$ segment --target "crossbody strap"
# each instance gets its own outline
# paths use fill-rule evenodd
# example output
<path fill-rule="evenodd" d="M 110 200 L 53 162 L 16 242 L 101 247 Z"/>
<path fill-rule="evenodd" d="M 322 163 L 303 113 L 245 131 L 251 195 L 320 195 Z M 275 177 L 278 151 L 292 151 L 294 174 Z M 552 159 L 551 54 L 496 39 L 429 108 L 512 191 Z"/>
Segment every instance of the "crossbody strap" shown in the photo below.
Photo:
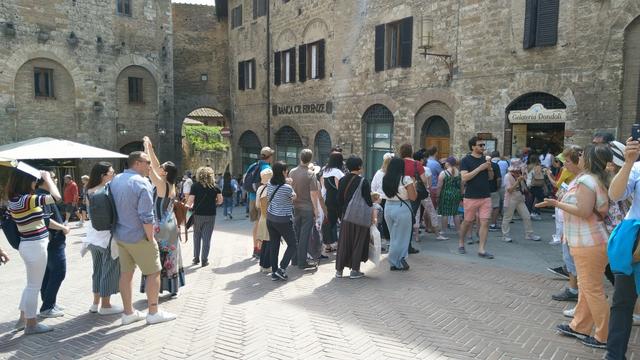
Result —
<path fill-rule="evenodd" d="M 280 187 L 284 185 L 285 184 L 280 184 L 274 191 L 271 196 L 269 202 L 271 203 L 275 195 L 280 188 Z"/>

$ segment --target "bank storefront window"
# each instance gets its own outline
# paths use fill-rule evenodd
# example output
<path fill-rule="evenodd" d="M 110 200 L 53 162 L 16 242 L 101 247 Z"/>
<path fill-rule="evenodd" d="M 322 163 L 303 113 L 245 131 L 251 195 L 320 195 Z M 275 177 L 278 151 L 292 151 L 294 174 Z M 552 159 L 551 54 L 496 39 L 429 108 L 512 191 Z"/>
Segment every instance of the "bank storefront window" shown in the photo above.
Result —
<path fill-rule="evenodd" d="M 289 170 L 298 165 L 298 156 L 303 147 L 301 139 L 297 132 L 292 128 L 288 126 L 283 126 L 276 134 L 276 159 L 279 161 L 284 161 L 288 166 Z"/>
<path fill-rule="evenodd" d="M 364 114 L 363 119 L 365 127 L 365 158 L 366 156 L 365 170 L 367 178 L 371 179 L 375 173 L 382 165 L 384 153 L 392 151 L 393 135 L 393 115 L 387 107 L 377 104 L 369 108 Z"/>
<path fill-rule="evenodd" d="M 261 149 L 261 145 L 259 140 L 257 136 L 254 132 L 250 131 L 245 131 L 241 136 L 239 141 L 239 145 L 241 152 L 241 169 L 243 174 L 250 165 L 256 162 L 259 158 L 259 154 Z"/>

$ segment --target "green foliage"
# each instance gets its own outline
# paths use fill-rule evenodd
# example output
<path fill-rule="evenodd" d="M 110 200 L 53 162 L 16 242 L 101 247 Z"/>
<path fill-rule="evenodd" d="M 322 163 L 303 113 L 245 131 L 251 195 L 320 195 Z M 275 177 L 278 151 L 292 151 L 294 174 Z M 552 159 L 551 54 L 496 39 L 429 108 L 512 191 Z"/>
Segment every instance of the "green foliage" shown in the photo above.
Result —
<path fill-rule="evenodd" d="M 228 142 L 224 139 L 220 133 L 222 127 L 202 125 L 188 125 L 184 127 L 186 139 L 191 146 L 192 150 L 197 151 L 226 151 L 229 146 Z"/>

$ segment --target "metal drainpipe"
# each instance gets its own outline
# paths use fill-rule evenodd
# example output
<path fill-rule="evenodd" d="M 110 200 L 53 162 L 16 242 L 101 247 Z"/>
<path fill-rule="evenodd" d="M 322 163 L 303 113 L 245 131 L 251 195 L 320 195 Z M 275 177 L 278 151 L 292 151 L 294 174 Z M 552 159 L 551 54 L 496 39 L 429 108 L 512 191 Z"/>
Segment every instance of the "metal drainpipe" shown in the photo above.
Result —
<path fill-rule="evenodd" d="M 267 11 L 266 15 L 267 19 L 267 32 L 266 30 L 267 38 L 267 54 L 266 58 L 267 68 L 267 77 L 266 75 L 267 83 L 267 146 L 271 146 L 271 82 L 271 44 L 270 21 L 270 1 L 266 0 L 267 2 Z"/>

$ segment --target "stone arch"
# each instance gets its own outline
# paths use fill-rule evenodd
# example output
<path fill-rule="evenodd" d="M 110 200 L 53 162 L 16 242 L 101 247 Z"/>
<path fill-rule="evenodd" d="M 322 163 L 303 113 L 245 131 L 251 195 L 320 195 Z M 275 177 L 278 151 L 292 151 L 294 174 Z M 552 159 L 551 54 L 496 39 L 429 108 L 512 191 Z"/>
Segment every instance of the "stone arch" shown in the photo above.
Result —
<path fill-rule="evenodd" d="M 235 173 L 243 173 L 248 167 L 251 164 L 259 159 L 260 151 L 262 146 L 260 140 L 255 132 L 251 130 L 245 130 L 241 135 L 238 140 L 237 144 L 240 155 L 238 159 L 240 163 L 240 171 Z"/>
<path fill-rule="evenodd" d="M 280 161 L 284 161 L 288 164 L 290 168 L 296 166 L 298 162 L 298 156 L 304 145 L 300 133 L 290 126 L 285 125 L 279 128 L 275 135 L 276 159 Z"/>
<path fill-rule="evenodd" d="M 306 44 L 314 42 L 322 39 L 326 39 L 329 35 L 329 27 L 323 19 L 319 18 L 315 18 L 308 23 L 303 31 L 302 38 L 302 43 Z"/>
<path fill-rule="evenodd" d="M 395 118 L 393 112 L 385 104 L 375 103 L 365 110 L 362 116 L 363 155 L 367 174 L 367 178 L 372 178 L 374 174 L 380 167 L 382 163 L 384 153 L 389 152 L 393 152 Z"/>
<path fill-rule="evenodd" d="M 123 125 L 127 130 L 127 135 L 134 138 L 150 134 L 154 134 L 157 132 L 156 127 L 159 123 L 160 109 L 161 107 L 160 94 L 157 77 L 150 71 L 146 67 L 134 64 L 130 64 L 119 71 L 115 80 L 114 93 L 115 103 L 117 111 L 117 123 Z M 129 96 L 129 78 L 142 78 L 142 102 L 131 102 Z M 127 140 L 127 137 L 118 137 L 118 145 L 122 145 Z"/>
<path fill-rule="evenodd" d="M 9 105 L 15 104 L 15 80 L 18 70 L 26 63 L 31 60 L 40 58 L 50 60 L 59 63 L 70 75 L 74 84 L 75 108 L 81 107 L 81 103 L 90 92 L 85 88 L 83 80 L 83 75 L 77 63 L 73 61 L 74 57 L 70 56 L 64 47 L 45 44 L 33 44 L 22 46 L 14 52 L 11 56 L 3 65 L 3 70 L 0 74 L 0 88 L 6 88 L 8 91 L 0 95 L 0 104 Z M 89 105 L 94 105 L 91 101 Z"/>
<path fill-rule="evenodd" d="M 414 125 L 416 130 L 415 133 L 415 140 L 416 148 L 426 148 L 432 146 L 438 147 L 440 155 L 445 156 L 451 153 L 451 140 L 453 137 L 454 124 L 455 124 L 454 112 L 446 103 L 436 100 L 425 103 L 416 113 Z M 438 129 L 442 128 L 443 131 L 435 133 L 433 126 L 438 125 Z M 434 121 L 443 122 L 445 123 L 435 124 Z"/>
<path fill-rule="evenodd" d="M 321 128 L 316 134 L 314 138 L 314 158 L 318 165 L 324 165 L 328 158 L 330 149 L 332 148 L 332 141 L 331 136 L 329 132 Z"/>
<path fill-rule="evenodd" d="M 387 94 L 374 94 L 376 95 L 365 96 L 357 105 L 357 109 L 358 115 L 361 119 L 367 110 L 369 110 L 373 105 L 371 104 L 378 104 L 382 105 L 388 109 L 394 116 L 394 117 L 398 115 L 401 108 L 400 104 Z"/>
<path fill-rule="evenodd" d="M 274 51 L 282 51 L 290 48 L 295 46 L 298 42 L 295 34 L 291 29 L 286 29 L 279 34 L 275 43 Z"/>
<path fill-rule="evenodd" d="M 17 132 L 23 137 L 28 138 L 43 136 L 48 136 L 60 138 L 75 139 L 79 128 L 76 113 L 76 93 L 75 84 L 71 75 L 63 65 L 53 60 L 46 58 L 35 58 L 27 61 L 18 68 L 14 81 L 14 103 L 19 121 L 15 123 Z M 40 80 L 41 84 L 53 92 L 47 95 L 36 97 L 35 76 Z M 44 69 L 39 75 L 35 75 L 35 68 Z"/>
<path fill-rule="evenodd" d="M 162 77 L 162 74 L 158 67 L 152 62 L 142 56 L 134 54 L 127 54 L 129 55 L 120 56 L 113 66 L 116 75 L 113 79 L 112 88 L 116 89 L 118 79 L 123 71 L 127 68 L 133 66 L 142 67 L 148 71 L 154 79 L 156 86 L 157 100 L 157 104 L 161 104 L 161 96 L 160 85 Z"/>

